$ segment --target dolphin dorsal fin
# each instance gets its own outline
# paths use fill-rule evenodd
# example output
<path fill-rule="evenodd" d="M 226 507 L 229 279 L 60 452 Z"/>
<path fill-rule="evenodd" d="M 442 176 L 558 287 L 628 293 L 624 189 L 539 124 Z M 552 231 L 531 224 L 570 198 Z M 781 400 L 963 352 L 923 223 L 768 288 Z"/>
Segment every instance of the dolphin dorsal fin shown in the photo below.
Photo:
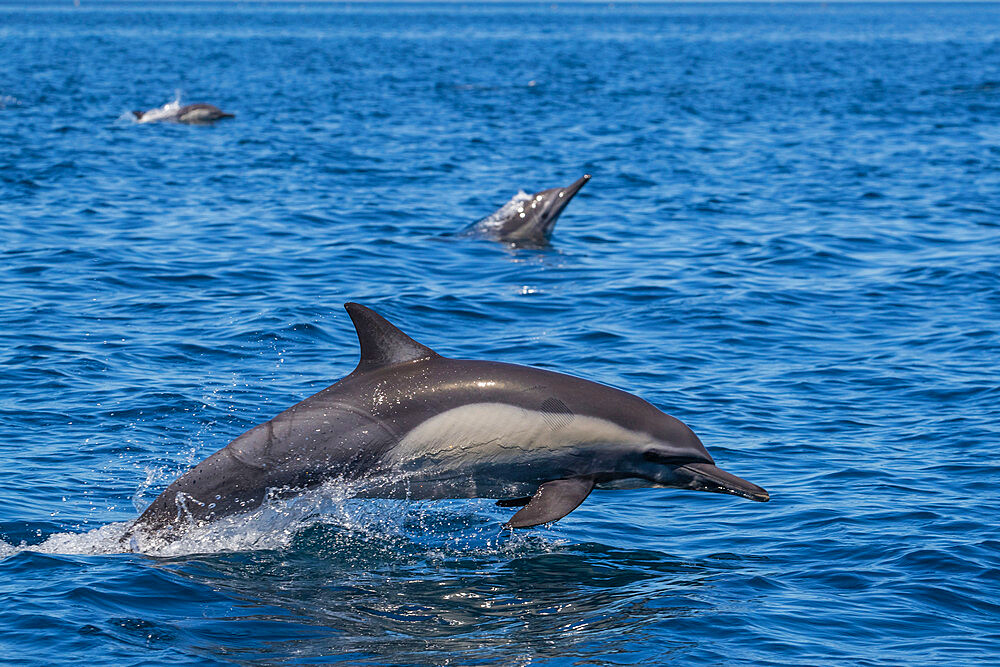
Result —
<path fill-rule="evenodd" d="M 355 372 L 374 369 L 383 366 L 441 356 L 434 351 L 411 338 L 370 308 L 357 303 L 347 302 L 345 307 L 355 326 L 360 345 L 360 360 Z"/>

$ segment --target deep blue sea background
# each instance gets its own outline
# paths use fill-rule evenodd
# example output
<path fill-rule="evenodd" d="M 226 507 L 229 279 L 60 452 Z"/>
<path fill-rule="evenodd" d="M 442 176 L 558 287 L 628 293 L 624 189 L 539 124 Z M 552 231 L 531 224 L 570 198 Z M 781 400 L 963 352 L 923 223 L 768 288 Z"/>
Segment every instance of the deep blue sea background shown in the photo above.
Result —
<path fill-rule="evenodd" d="M 791 4 L 569 5 L 98 3 L 0 3 L 0 663 L 116 665 L 313 664 L 428 665 L 739 664 L 880 665 L 997 664 L 1000 647 L 1000 6 L 993 4 Z M 599 492 L 554 526 L 510 535 L 499 526 L 511 512 L 484 500 L 409 503 L 312 497 L 307 512 L 279 506 L 161 553 L 123 554 L 116 538 L 175 476 L 248 428 L 349 373 L 357 360 L 357 339 L 341 304 L 351 299 L 373 306 L 421 341 L 450 356 L 502 360 L 564 371 L 627 389 L 691 424 L 722 466 L 769 489 L 771 503 L 673 490 Z M 567 184 L 587 171 L 595 177 L 567 209 L 546 249 L 515 248 L 454 234 L 517 194 Z M 237 116 L 214 126 L 133 123 L 128 112 L 169 103 L 179 91 L 184 102 L 212 102 Z"/>

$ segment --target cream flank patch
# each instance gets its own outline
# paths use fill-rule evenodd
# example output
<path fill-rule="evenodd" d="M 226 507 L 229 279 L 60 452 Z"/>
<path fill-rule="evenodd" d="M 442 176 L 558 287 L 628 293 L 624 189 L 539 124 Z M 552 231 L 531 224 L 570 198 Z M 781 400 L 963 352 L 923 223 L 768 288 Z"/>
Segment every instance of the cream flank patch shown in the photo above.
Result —
<path fill-rule="evenodd" d="M 479 459 L 524 459 L 549 454 L 565 454 L 566 447 L 585 448 L 589 445 L 635 447 L 651 444 L 652 438 L 647 434 L 630 430 L 603 419 L 567 413 L 535 411 L 503 403 L 477 403 L 454 408 L 428 419 L 405 435 L 389 455 L 397 463 L 428 458 L 444 460 L 469 457 Z"/>

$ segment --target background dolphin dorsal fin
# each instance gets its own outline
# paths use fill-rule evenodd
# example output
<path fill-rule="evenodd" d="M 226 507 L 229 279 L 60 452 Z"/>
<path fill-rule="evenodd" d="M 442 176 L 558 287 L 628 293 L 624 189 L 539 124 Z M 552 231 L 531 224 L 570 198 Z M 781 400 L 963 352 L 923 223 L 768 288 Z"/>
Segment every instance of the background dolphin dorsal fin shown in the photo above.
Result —
<path fill-rule="evenodd" d="M 354 324 L 360 345 L 360 360 L 356 370 L 365 370 L 387 365 L 412 361 L 439 356 L 436 352 L 411 338 L 370 308 L 357 303 L 347 302 L 345 307 Z"/>

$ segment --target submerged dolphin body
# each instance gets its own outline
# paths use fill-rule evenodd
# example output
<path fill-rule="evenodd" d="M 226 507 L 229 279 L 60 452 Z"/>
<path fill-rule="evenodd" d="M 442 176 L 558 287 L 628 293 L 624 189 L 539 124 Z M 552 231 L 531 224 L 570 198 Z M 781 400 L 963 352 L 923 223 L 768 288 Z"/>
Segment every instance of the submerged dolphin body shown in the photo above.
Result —
<path fill-rule="evenodd" d="M 469 233 L 484 236 L 495 240 L 518 244 L 541 245 L 548 241 L 558 218 L 570 201 L 591 178 L 590 174 L 586 174 L 569 186 L 544 190 L 531 195 L 520 193 L 491 215 L 475 223 L 468 229 Z"/>
<path fill-rule="evenodd" d="M 691 428 L 641 399 L 620 390 L 564 374 L 513 364 L 445 358 L 415 341 L 369 308 L 350 302 L 345 306 L 355 325 L 361 348 L 361 360 L 350 375 L 240 436 L 177 479 L 141 515 L 125 537 L 140 529 L 146 534 L 178 537 L 190 526 L 256 508 L 274 493 L 294 493 L 335 478 L 350 482 L 355 497 L 426 499 L 485 497 L 499 499 L 498 506 L 522 507 L 504 526 L 520 529 L 558 520 L 576 508 L 594 488 L 674 487 L 733 494 L 761 502 L 770 499 L 766 490 L 719 469 Z"/>
<path fill-rule="evenodd" d="M 226 118 L 234 118 L 234 114 L 227 113 L 213 105 L 201 103 L 181 106 L 178 102 L 172 102 L 158 108 L 145 111 L 132 111 L 137 122 L 144 123 L 159 121 L 170 121 L 193 124 L 203 124 Z"/>

